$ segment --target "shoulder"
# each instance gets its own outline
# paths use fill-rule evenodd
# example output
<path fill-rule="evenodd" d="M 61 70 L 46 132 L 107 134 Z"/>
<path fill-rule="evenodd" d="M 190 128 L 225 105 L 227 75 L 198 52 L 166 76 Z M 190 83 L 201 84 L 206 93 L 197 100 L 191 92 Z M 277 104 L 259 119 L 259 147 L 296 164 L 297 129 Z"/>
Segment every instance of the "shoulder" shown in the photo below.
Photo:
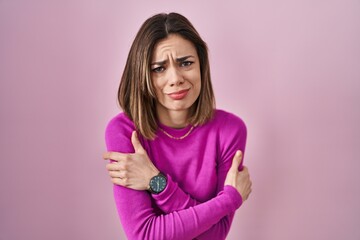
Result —
<path fill-rule="evenodd" d="M 235 130 L 245 132 L 247 131 L 246 125 L 242 118 L 234 114 L 220 109 L 216 109 L 215 112 L 213 120 L 212 120 L 215 124 L 220 126 L 220 129 L 224 130 L 228 129 L 233 131 Z"/>
<path fill-rule="evenodd" d="M 233 157 L 237 150 L 241 150 L 244 154 L 247 136 L 247 128 L 244 121 L 238 116 L 232 113 L 221 110 L 216 110 L 215 117 L 214 115 L 214 120 L 219 122 L 219 126 L 218 131 L 219 140 L 220 160 L 223 162 L 228 162 L 229 165 Z"/>
<path fill-rule="evenodd" d="M 121 112 L 112 118 L 108 123 L 106 129 L 106 133 L 112 133 L 113 131 L 117 132 L 119 131 L 123 131 L 128 132 L 128 131 L 132 132 L 135 128 L 134 124 L 131 120 L 125 113 Z"/>
<path fill-rule="evenodd" d="M 217 121 L 220 144 L 224 149 L 229 149 L 229 146 L 233 146 L 239 149 L 243 150 L 246 141 L 247 135 L 247 128 L 244 121 L 238 116 L 232 113 L 222 110 L 217 110 L 214 117 L 214 121 Z M 234 153 L 235 155 L 235 150 Z"/>
<path fill-rule="evenodd" d="M 134 124 L 128 116 L 124 113 L 119 113 L 111 119 L 108 123 L 106 127 L 105 134 L 106 146 L 107 144 L 108 149 L 120 151 L 119 147 L 122 145 L 122 146 L 127 145 L 130 143 L 131 135 L 135 128 Z"/>

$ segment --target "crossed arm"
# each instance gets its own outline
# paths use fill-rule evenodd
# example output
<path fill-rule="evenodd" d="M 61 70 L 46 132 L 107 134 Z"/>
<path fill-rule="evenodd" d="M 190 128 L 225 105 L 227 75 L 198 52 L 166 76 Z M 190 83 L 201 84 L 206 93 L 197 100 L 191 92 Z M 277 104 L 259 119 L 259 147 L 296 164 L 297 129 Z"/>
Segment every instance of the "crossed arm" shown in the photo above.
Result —
<path fill-rule="evenodd" d="M 115 149 L 110 143 L 108 146 L 108 151 L 120 151 L 104 153 L 104 158 L 113 160 L 114 161 L 106 166 L 114 184 L 114 193 L 117 207 L 123 227 L 129 238 L 130 239 L 209 239 L 209 236 L 217 236 L 217 239 L 225 239 L 230 227 L 235 211 L 248 196 L 251 190 L 251 182 L 246 167 L 239 173 L 238 168 L 241 163 L 242 154 L 234 156 L 233 161 L 226 165 L 220 166 L 219 170 L 218 191 L 218 195 L 209 201 L 202 203 L 193 198 L 185 192 L 168 176 L 168 185 L 164 192 L 158 195 L 152 195 L 147 192 L 148 185 L 150 178 L 159 172 L 148 157 L 146 152 L 142 147 L 134 132 L 131 137 L 131 143 L 136 153 L 125 153 L 133 150 L 128 149 Z M 166 214 L 158 214 L 153 207 L 154 203 Z"/>

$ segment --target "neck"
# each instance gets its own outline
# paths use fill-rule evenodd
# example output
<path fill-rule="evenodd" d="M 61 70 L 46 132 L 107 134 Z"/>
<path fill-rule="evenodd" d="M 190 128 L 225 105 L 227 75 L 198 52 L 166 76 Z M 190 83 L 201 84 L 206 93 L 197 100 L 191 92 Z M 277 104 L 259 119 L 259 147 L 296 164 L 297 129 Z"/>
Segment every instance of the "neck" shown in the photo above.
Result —
<path fill-rule="evenodd" d="M 184 110 L 177 111 L 173 110 L 166 110 L 160 107 L 158 107 L 157 110 L 158 119 L 163 125 L 174 128 L 183 128 L 187 126 L 188 124 L 188 120 L 187 122 L 188 116 L 188 109 Z"/>

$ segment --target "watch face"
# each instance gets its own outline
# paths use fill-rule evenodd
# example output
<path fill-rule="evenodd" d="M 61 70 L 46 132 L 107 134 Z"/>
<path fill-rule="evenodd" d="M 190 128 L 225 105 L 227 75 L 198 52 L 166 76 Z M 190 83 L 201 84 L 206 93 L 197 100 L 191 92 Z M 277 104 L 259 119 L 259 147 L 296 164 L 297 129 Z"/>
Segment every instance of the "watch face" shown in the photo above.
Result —
<path fill-rule="evenodd" d="M 162 175 L 158 175 L 154 177 L 153 177 L 150 182 L 150 186 L 151 190 L 155 193 L 159 193 L 163 191 L 165 188 L 167 183 L 166 178 L 166 177 Z"/>

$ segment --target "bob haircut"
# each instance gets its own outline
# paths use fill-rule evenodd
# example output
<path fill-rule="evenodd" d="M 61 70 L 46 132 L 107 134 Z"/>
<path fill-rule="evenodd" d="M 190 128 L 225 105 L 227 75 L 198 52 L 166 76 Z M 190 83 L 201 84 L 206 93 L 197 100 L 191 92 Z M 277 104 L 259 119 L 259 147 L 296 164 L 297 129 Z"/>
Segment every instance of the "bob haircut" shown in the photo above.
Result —
<path fill-rule="evenodd" d="M 151 79 L 151 73 L 150 68 L 154 47 L 158 41 L 164 39 L 171 34 L 176 34 L 193 43 L 197 51 L 200 63 L 201 81 L 201 88 L 199 96 L 195 103 L 191 106 L 188 119 L 189 123 L 195 126 L 204 124 L 212 118 L 215 107 L 215 100 L 211 80 L 207 46 L 189 20 L 183 16 L 177 13 L 168 13 L 170 14 L 161 13 L 151 17 L 144 22 L 137 34 L 130 49 L 127 60 L 118 90 L 118 97 L 119 105 L 134 123 L 137 130 L 147 139 L 154 139 L 158 126 L 157 122 L 156 101 L 157 101 L 153 85 Z"/>

